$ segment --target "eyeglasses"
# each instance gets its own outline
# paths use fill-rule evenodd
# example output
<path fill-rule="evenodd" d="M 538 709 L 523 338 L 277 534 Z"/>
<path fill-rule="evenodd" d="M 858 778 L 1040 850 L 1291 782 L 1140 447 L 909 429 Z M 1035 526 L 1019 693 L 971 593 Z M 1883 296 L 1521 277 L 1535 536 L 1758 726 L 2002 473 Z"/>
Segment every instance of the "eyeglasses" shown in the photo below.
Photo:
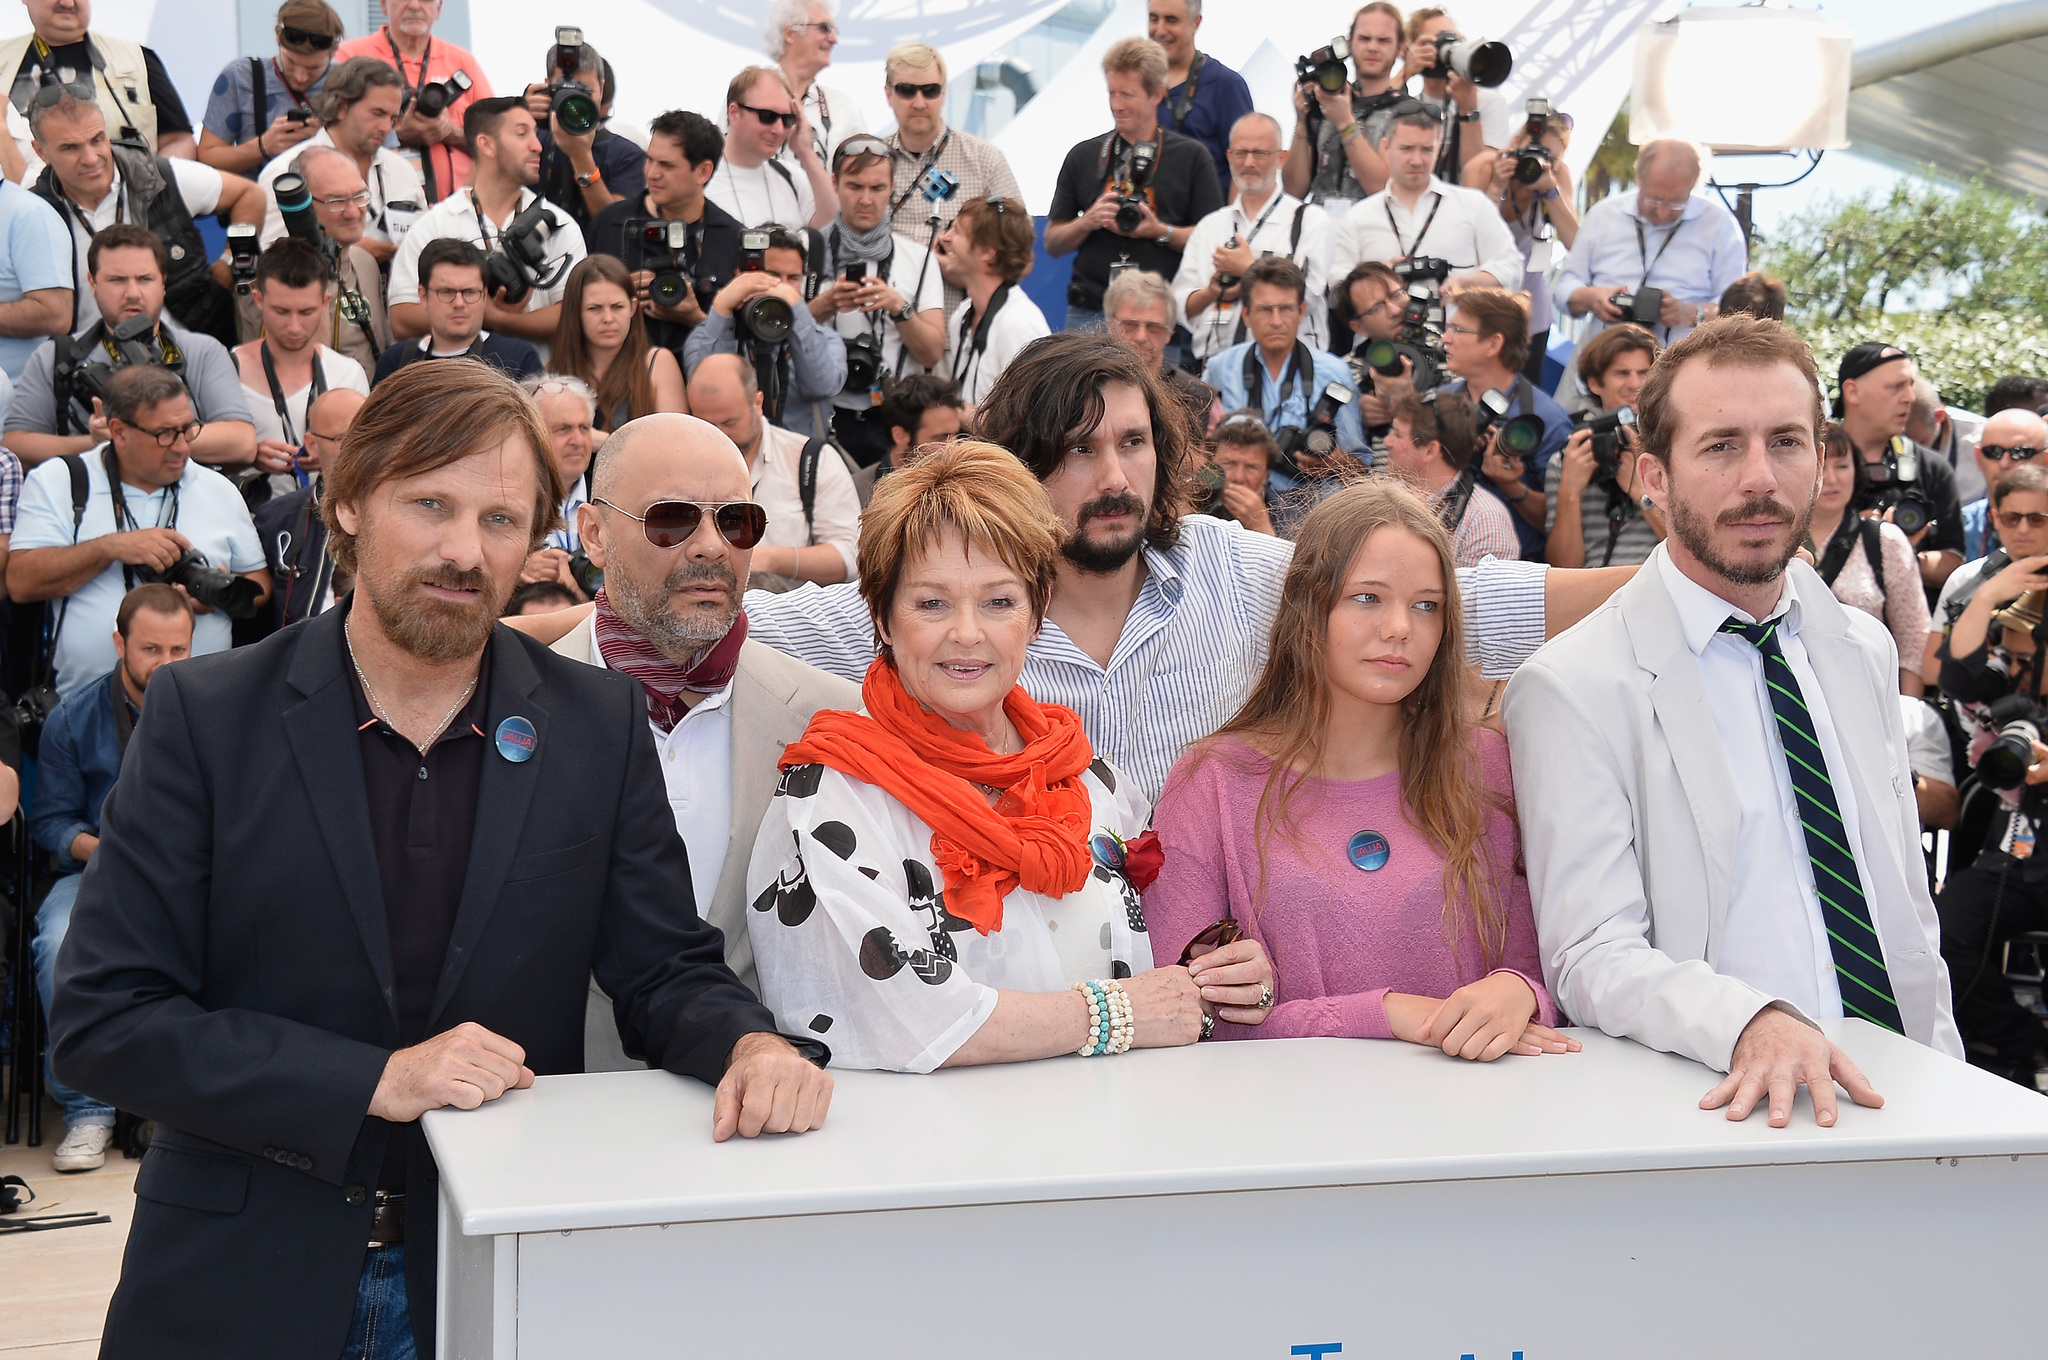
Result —
<path fill-rule="evenodd" d="M 367 208 L 371 200 L 371 196 L 367 189 L 348 195 L 338 195 L 325 197 L 314 200 L 317 205 L 333 212 L 339 212 L 349 207 Z"/>
<path fill-rule="evenodd" d="M 789 29 L 800 31 L 806 29 L 817 29 L 821 35 L 829 37 L 836 35 L 838 30 L 835 24 L 830 20 L 823 21 L 812 21 L 787 25 Z"/>
<path fill-rule="evenodd" d="M 338 444 L 344 436 L 346 431 L 334 434 L 329 434 L 316 431 L 309 428 L 306 433 L 307 440 L 318 440 L 328 443 Z"/>
<path fill-rule="evenodd" d="M 1219 948 L 1235 943 L 1244 938 L 1242 926 L 1233 918 L 1226 918 L 1209 926 L 1192 938 L 1182 952 L 1178 961 L 1181 966 L 1187 966 L 1196 956 L 1195 950 L 1207 946 Z"/>
<path fill-rule="evenodd" d="M 332 48 L 336 40 L 334 36 L 324 33 L 314 32 L 283 24 L 280 28 L 280 44 L 284 46 L 306 47 L 318 51 L 326 51 Z"/>
<path fill-rule="evenodd" d="M 779 122 L 786 128 L 794 128 L 798 118 L 796 112 L 778 112 L 742 104 L 735 106 L 746 112 L 754 114 L 764 126 L 772 126 Z"/>
<path fill-rule="evenodd" d="M 1653 195 L 1638 190 L 1638 201 L 1640 205 L 1668 208 L 1683 208 L 1689 201 L 1689 196 L 1670 198 Z"/>
<path fill-rule="evenodd" d="M 2000 511 L 1995 516 L 2000 529 L 2007 531 L 2014 531 L 2024 528 L 2034 530 L 2048 529 L 2048 512 L 2004 512 Z"/>
<path fill-rule="evenodd" d="M 2008 459 L 2016 463 L 2030 460 L 2040 455 L 2042 451 L 2039 447 L 2021 445 L 2014 446 L 1983 445 L 1979 444 L 1977 451 L 1980 456 L 1995 462 Z"/>
<path fill-rule="evenodd" d="M 1227 149 L 1226 154 L 1230 159 L 1251 160 L 1264 160 L 1277 158 L 1285 154 L 1281 150 L 1248 149 L 1232 147 Z"/>
<path fill-rule="evenodd" d="M 31 107 L 48 109 L 56 107 L 67 94 L 74 99 L 88 103 L 95 102 L 96 96 L 91 84 L 81 82 L 59 82 L 51 81 L 38 88 L 31 101 Z"/>
<path fill-rule="evenodd" d="M 696 533 L 707 510 L 712 512 L 715 526 L 722 537 L 735 548 L 745 550 L 755 547 L 765 531 L 767 516 L 764 508 L 752 502 L 734 502 L 703 504 L 685 501 L 658 501 L 648 506 L 646 515 L 637 515 L 603 498 L 592 498 L 595 503 L 604 505 L 642 524 L 647 541 L 658 549 L 674 549 L 687 543 Z"/>
<path fill-rule="evenodd" d="M 1452 332 L 1476 338 L 1483 333 L 1477 328 L 1454 323 L 1447 323 L 1444 329 L 1448 332 Z"/>
<path fill-rule="evenodd" d="M 942 97 L 945 88 L 943 84 L 937 83 L 917 84 L 897 81 L 892 87 L 894 92 L 899 98 L 908 101 L 921 96 L 927 100 L 936 100 Z"/>
<path fill-rule="evenodd" d="M 138 426 L 128 426 L 141 434 L 153 438 L 159 447 L 169 449 L 181 439 L 196 440 L 200 435 L 204 426 L 198 421 L 194 421 L 189 424 L 157 430 L 152 430 Z"/>
<path fill-rule="evenodd" d="M 430 294 L 438 301 L 444 304 L 450 304 L 459 301 L 465 304 L 474 304 L 482 300 L 485 292 L 480 288 L 468 288 L 460 289 L 436 287 L 429 290 Z"/>

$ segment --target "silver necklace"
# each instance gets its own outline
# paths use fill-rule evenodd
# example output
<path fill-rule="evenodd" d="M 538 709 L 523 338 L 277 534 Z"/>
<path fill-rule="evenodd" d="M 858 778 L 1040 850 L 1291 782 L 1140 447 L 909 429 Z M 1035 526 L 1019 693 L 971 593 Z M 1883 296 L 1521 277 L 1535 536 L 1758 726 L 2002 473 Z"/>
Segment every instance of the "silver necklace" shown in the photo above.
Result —
<path fill-rule="evenodd" d="M 372 708 L 380 720 L 394 731 L 398 730 L 381 703 L 355 655 L 353 647 L 352 620 L 344 625 L 344 636 L 352 664 Z M 417 744 L 417 749 L 424 755 L 449 726 L 456 714 L 471 697 L 477 684 L 477 677 L 473 676 L 469 684 L 444 716 L 425 742 Z"/>

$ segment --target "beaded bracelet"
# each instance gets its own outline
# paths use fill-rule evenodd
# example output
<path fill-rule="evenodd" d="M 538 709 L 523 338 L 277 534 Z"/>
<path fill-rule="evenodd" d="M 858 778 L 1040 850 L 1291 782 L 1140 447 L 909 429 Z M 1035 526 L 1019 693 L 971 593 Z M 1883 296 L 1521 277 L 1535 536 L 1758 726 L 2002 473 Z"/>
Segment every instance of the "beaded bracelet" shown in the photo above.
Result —
<path fill-rule="evenodd" d="M 1120 1054 L 1129 1050 L 1134 1040 L 1134 1013 L 1129 999 L 1119 980 L 1111 979 L 1102 984 L 1107 990 L 1112 1012 L 1112 1032 L 1109 1054 Z"/>
<path fill-rule="evenodd" d="M 1099 984 L 1089 980 L 1074 985 L 1073 989 L 1081 993 L 1088 1010 L 1088 1037 L 1077 1053 L 1084 1057 L 1101 1055 L 1108 1051 L 1112 1029 L 1107 991 Z"/>

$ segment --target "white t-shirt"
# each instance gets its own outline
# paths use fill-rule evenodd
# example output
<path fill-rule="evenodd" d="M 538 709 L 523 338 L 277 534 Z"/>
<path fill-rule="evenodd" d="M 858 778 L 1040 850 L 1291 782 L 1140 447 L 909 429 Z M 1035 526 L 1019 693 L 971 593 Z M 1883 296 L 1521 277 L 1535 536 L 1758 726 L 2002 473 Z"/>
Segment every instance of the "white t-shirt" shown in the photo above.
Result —
<path fill-rule="evenodd" d="M 960 384 L 963 400 L 971 405 L 980 404 L 1015 354 L 1032 341 L 1052 333 L 1042 313 L 1018 285 L 1008 285 L 991 298 L 993 316 L 989 318 L 983 343 L 977 348 L 966 318 L 973 305 L 971 299 L 962 302 L 948 319 L 948 352 L 952 375 Z"/>
<path fill-rule="evenodd" d="M 773 165 L 769 162 L 750 168 L 735 165 L 729 157 L 723 157 L 705 190 L 705 196 L 747 228 L 775 224 L 797 232 L 809 225 L 817 206 L 808 178 L 800 167 L 790 164 Z"/>
<path fill-rule="evenodd" d="M 944 282 L 936 262 L 926 265 L 928 251 L 922 246 L 897 234 L 885 281 L 911 303 L 913 313 L 944 309 Z M 911 356 L 905 356 L 897 323 L 880 313 L 865 313 L 855 310 L 838 314 L 833 321 L 842 337 L 850 342 L 863 334 L 878 333 L 882 347 L 882 373 L 887 376 L 926 370 Z"/>
<path fill-rule="evenodd" d="M 189 460 L 178 484 L 176 522 L 170 519 L 166 490 L 148 494 L 125 484 L 122 492 L 129 515 L 141 527 L 175 527 L 211 565 L 240 575 L 262 569 L 266 563 L 253 522 L 240 492 L 225 476 Z M 38 548 L 64 547 L 117 532 L 115 514 L 100 447 L 83 454 L 90 491 L 74 540 L 70 473 L 63 459 L 51 458 L 32 470 L 25 480 L 11 548 L 15 553 Z M 57 688 L 64 698 L 113 669 L 116 661 L 112 640 L 118 608 L 127 590 L 122 564 L 116 561 L 73 593 L 65 604 L 55 655 Z M 196 616 L 192 645 L 194 656 L 225 650 L 231 646 L 231 620 L 217 611 Z"/>
<path fill-rule="evenodd" d="M 830 170 L 833 155 L 840 143 L 849 137 L 869 130 L 861 108 L 843 89 L 822 86 L 814 80 L 800 103 L 821 161 Z M 793 145 L 786 144 L 778 157 L 801 177 Z"/>
<path fill-rule="evenodd" d="M 133 205 L 125 205 L 126 188 L 117 168 L 109 191 L 89 215 L 67 197 L 62 212 L 74 238 L 77 315 L 73 334 L 82 333 L 100 319 L 100 313 L 89 286 L 88 251 L 93 235 L 120 220 L 139 221 Z M 180 196 L 188 212 L 196 219 L 217 211 L 224 183 L 220 170 L 201 162 L 179 158 L 168 158 Z"/>
<path fill-rule="evenodd" d="M 314 391 L 311 382 L 283 396 L 285 415 L 281 420 L 275 395 L 269 389 L 253 389 L 243 380 L 242 387 L 258 442 L 272 440 L 296 446 L 305 440 L 307 425 L 306 412 Z M 370 390 L 369 380 L 359 362 L 322 344 L 318 346 L 317 358 L 325 390 L 350 389 L 367 396 Z M 289 495 L 303 484 L 296 474 L 282 473 L 269 477 L 273 496 Z"/>
<path fill-rule="evenodd" d="M 386 203 L 408 201 L 426 208 L 426 195 L 417 165 L 389 147 L 378 147 L 364 184 L 370 196 L 364 227 L 364 238 L 394 243 L 401 240 L 414 215 L 405 213 L 403 220 L 387 220 Z M 292 169 L 301 151 L 314 146 L 334 147 L 328 131 L 323 128 L 299 147 L 269 160 L 256 179 L 265 196 L 267 208 L 258 240 L 266 246 L 286 232 L 277 203 L 274 186 L 278 176 Z"/>
<path fill-rule="evenodd" d="M 450 195 L 421 216 L 407 232 L 392 259 L 386 306 L 421 302 L 417 267 L 420 254 L 431 241 L 444 238 L 463 239 L 488 253 L 495 249 L 502 223 L 481 222 L 472 192 L 465 190 Z M 556 279 L 548 287 L 534 286 L 527 294 L 524 311 L 532 312 L 559 303 L 565 294 L 567 273 L 587 254 L 581 229 L 564 211 L 550 202 L 545 209 L 554 226 L 544 242 L 544 260 Z M 524 189 L 507 222 L 531 205 L 537 197 L 531 189 Z M 531 342 L 545 364 L 550 350 L 544 342 Z M 566 258 L 569 264 L 557 266 L 556 262 Z"/>
<path fill-rule="evenodd" d="M 760 444 L 751 470 L 755 501 L 768 513 L 762 545 L 800 547 L 829 544 L 839 552 L 845 564 L 846 580 L 854 580 L 861 508 L 857 491 L 845 463 L 829 445 L 821 451 L 812 521 L 808 526 L 803 512 L 799 481 L 800 459 L 807 438 L 801 434 L 768 423 L 763 418 Z"/>

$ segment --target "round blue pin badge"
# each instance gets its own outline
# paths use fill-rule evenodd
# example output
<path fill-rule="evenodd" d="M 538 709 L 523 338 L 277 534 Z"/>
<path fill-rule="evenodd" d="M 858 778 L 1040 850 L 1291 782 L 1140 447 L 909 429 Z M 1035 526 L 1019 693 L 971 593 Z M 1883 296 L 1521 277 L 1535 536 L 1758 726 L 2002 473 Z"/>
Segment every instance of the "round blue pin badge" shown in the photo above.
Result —
<path fill-rule="evenodd" d="M 1380 832 L 1367 829 L 1356 832 L 1350 839 L 1347 849 L 1349 860 L 1355 868 L 1364 871 L 1375 871 L 1385 866 L 1390 858 L 1390 846 L 1388 841 Z"/>
<path fill-rule="evenodd" d="M 504 719 L 496 730 L 495 741 L 498 752 L 504 759 L 514 763 L 521 763 L 531 759 L 537 749 L 537 732 L 530 720 L 517 715 Z"/>
<path fill-rule="evenodd" d="M 1091 855 L 1097 865 L 1113 872 L 1119 872 L 1124 868 L 1126 860 L 1125 846 L 1113 835 L 1107 832 L 1098 832 L 1091 835 L 1089 843 Z"/>

